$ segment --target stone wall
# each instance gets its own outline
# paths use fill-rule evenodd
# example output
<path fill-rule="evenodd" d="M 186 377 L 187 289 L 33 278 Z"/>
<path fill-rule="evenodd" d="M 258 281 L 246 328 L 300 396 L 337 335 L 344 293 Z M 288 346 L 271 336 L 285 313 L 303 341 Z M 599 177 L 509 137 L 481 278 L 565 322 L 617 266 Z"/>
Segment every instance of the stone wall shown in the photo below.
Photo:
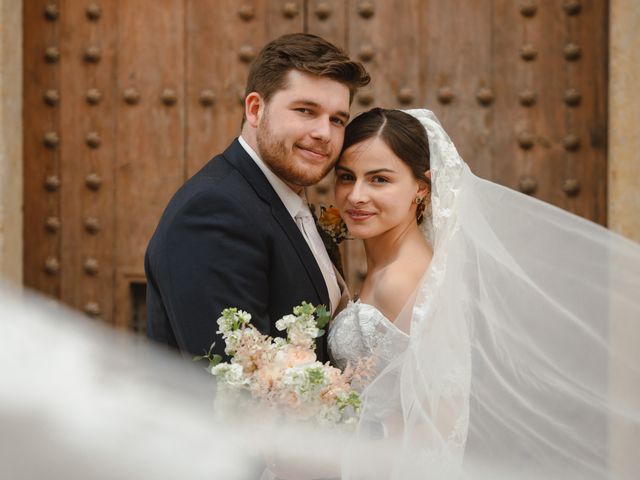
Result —
<path fill-rule="evenodd" d="M 614 230 L 640 243 L 640 147 L 640 95 L 638 91 L 638 80 L 640 73 L 640 0 L 610 0 L 609 119 L 609 152 L 608 156 L 609 178 L 608 198 L 609 206 L 609 227 Z"/>
<path fill-rule="evenodd" d="M 22 228 L 22 185 L 23 181 L 22 164 L 22 0 L 0 0 L 0 277 L 17 284 L 22 283 L 22 259 L 23 255 Z"/>
<path fill-rule="evenodd" d="M 608 211 L 609 215 L 608 225 L 613 230 L 640 243 L 640 160 L 640 96 L 638 92 L 638 81 L 640 71 L 640 0 L 610 0 L 609 93 Z M 637 453 L 640 442 L 640 429 L 628 427 L 614 421 L 610 425 L 610 460 L 617 477 L 622 480 L 636 479 L 640 470 L 640 458 Z M 618 324 L 612 323 L 609 331 L 613 350 L 634 365 L 640 365 L 640 351 L 636 341 L 640 336 L 640 325 L 636 322 L 626 322 Z M 630 378 L 621 373 L 627 369 L 618 369 L 615 360 L 610 363 L 610 388 L 617 397 L 624 398 L 637 414 L 640 403 L 640 389 L 636 377 Z M 616 318 L 616 303 L 610 306 L 612 318 Z"/>

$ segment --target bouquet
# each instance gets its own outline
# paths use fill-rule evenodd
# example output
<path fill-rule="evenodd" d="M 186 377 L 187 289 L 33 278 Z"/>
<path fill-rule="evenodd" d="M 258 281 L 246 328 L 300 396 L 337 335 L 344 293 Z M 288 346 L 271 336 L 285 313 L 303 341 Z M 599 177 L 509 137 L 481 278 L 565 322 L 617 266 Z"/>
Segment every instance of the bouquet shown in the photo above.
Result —
<path fill-rule="evenodd" d="M 225 344 L 225 353 L 231 357 L 230 362 L 222 362 L 221 356 L 209 354 L 194 359 L 209 359 L 208 371 L 217 378 L 219 395 L 249 393 L 252 402 L 258 402 L 261 406 L 280 410 L 289 419 L 314 422 L 326 426 L 355 424 L 361 403 L 361 397 L 354 387 L 356 383 L 367 379 L 371 368 L 370 361 L 364 360 L 354 368 L 348 367 L 344 371 L 318 361 L 315 352 L 315 340 L 325 333 L 322 329 L 328 324 L 329 314 L 324 306 L 315 307 L 307 302 L 293 308 L 293 313 L 278 320 L 275 327 L 280 331 L 286 331 L 286 338 L 274 338 L 261 334 L 251 323 L 251 314 L 236 308 L 228 308 L 223 311 L 217 322 Z M 237 398 L 230 402 L 228 398 L 226 404 L 237 410 Z"/>

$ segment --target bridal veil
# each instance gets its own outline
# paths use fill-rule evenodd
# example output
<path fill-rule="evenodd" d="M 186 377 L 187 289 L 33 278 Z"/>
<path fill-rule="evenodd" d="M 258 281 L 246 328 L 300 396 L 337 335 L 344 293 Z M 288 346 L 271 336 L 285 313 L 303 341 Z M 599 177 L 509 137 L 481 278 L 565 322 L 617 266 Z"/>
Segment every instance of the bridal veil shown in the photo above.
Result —
<path fill-rule="evenodd" d="M 640 334 L 640 246 L 600 226 L 538 200 L 474 176 L 431 111 L 408 110 L 425 128 L 428 135 L 432 176 L 431 217 L 423 229 L 434 248 L 434 258 L 419 287 L 409 314 L 396 320 L 396 326 L 410 332 L 410 345 L 365 389 L 362 415 L 356 437 L 364 442 L 378 431 L 380 439 L 370 441 L 373 448 L 392 452 L 390 461 L 360 461 L 360 455 L 346 456 L 343 478 L 446 479 L 458 478 L 523 479 L 626 479 L 616 465 L 625 446 L 618 443 L 618 432 L 626 429 L 640 435 L 640 373 L 633 357 Z M 635 398 L 624 396 L 635 389 Z"/>

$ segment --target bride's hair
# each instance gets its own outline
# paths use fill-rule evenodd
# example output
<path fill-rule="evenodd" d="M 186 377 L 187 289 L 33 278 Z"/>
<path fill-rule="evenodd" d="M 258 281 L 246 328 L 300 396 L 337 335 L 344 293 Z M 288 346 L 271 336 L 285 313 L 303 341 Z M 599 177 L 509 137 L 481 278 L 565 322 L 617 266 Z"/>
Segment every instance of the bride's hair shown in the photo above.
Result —
<path fill-rule="evenodd" d="M 430 169 L 430 159 L 428 139 L 425 129 L 416 118 L 402 111 L 376 107 L 355 117 L 346 127 L 344 141 L 341 154 L 351 146 L 377 136 L 393 151 L 396 156 L 409 166 L 416 179 L 430 184 L 430 180 L 425 176 L 425 172 Z"/>
<path fill-rule="evenodd" d="M 425 174 L 430 168 L 430 156 L 428 139 L 426 131 L 420 122 L 413 116 L 399 110 L 387 109 L 376 107 L 355 117 L 346 127 L 344 141 L 341 154 L 351 146 L 372 138 L 380 138 L 394 153 L 400 159 L 410 168 L 415 178 L 431 186 L 430 180 Z M 419 213 L 418 219 L 420 224 L 421 217 Z"/>

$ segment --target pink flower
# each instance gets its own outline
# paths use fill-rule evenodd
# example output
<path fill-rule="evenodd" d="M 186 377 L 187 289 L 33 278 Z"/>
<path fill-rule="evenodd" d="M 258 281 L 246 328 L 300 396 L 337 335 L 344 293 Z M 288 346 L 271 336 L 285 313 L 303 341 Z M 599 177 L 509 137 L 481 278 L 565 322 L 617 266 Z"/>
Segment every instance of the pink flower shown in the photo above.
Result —
<path fill-rule="evenodd" d="M 294 345 L 289 345 L 279 351 L 275 360 L 286 368 L 303 365 L 315 362 L 317 358 L 315 352 L 312 351 L 300 346 Z"/>

